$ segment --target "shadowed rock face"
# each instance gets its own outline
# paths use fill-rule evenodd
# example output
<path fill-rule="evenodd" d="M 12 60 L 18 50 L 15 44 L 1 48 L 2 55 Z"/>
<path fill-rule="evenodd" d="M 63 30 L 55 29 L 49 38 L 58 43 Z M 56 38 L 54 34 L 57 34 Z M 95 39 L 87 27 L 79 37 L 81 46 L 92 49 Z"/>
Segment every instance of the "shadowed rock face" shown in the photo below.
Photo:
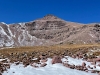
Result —
<path fill-rule="evenodd" d="M 47 15 L 42 18 L 40 18 L 40 19 L 25 23 L 11 24 L 8 25 L 3 23 L 0 23 L 0 47 L 11 46 L 28 46 L 43 45 L 47 45 L 62 44 L 66 43 L 67 44 L 81 44 L 96 43 L 100 43 L 100 24 L 83 24 L 71 22 L 65 21 L 53 15 Z"/>

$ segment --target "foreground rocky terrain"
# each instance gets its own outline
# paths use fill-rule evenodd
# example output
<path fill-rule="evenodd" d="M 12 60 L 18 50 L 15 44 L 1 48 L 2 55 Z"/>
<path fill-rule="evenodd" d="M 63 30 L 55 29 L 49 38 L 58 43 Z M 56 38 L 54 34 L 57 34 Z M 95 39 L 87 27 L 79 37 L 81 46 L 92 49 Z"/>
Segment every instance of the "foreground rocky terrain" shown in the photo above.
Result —
<path fill-rule="evenodd" d="M 46 74 L 47 75 L 52 75 L 50 74 L 55 75 L 55 74 L 62 75 L 67 75 L 65 74 L 71 75 L 75 74 L 76 75 L 81 75 L 79 74 L 84 75 L 100 75 L 100 66 L 99 68 L 98 63 L 94 64 L 94 65 L 90 63 L 92 62 L 88 62 L 81 59 L 73 58 L 67 56 L 62 59 L 58 56 L 54 56 L 53 59 L 49 58 L 45 59 L 47 60 L 43 62 L 43 58 L 42 61 L 40 58 L 40 62 L 36 63 L 35 62 L 27 63 L 27 66 L 24 65 L 24 64 L 17 62 L 16 62 L 12 64 L 11 63 L 1 64 L 5 67 L 3 67 L 4 69 L 7 68 L 7 71 L 5 71 L 1 74 L 4 75 L 27 75 L 27 74 L 31 75 L 35 74 L 36 75 L 42 75 Z M 58 59 L 59 57 L 59 61 Z M 53 63 L 54 62 L 56 63 Z"/>
<path fill-rule="evenodd" d="M 95 44 L 91 45 L 60 45 L 46 46 L 42 46 L 26 47 L 8 48 L 4 49 L 6 48 L 0 50 L 0 75 L 28 75 L 26 74 L 34 75 L 32 74 L 39 75 L 45 75 L 43 74 L 50 75 L 54 75 L 56 74 L 61 75 L 59 74 L 64 75 L 68 74 L 69 75 L 73 75 L 73 72 L 76 75 L 100 75 L 100 45 L 98 44 Z"/>
<path fill-rule="evenodd" d="M 90 24 L 83 24 L 71 22 L 65 21 L 53 15 L 47 15 L 42 18 L 29 22 L 24 23 L 10 24 L 6 24 L 2 22 L 0 24 L 0 47 L 4 47 L 21 46 L 33 46 L 46 45 L 63 44 L 85 44 L 96 43 L 100 43 L 100 24 L 96 23 Z"/>

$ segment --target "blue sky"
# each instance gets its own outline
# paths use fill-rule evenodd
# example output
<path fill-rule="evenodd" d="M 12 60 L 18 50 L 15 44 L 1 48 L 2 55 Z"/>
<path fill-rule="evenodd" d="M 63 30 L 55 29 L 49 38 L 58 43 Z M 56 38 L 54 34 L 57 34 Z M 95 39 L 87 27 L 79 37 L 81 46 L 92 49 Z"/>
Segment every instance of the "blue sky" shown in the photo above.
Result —
<path fill-rule="evenodd" d="M 0 0 L 0 22 L 12 23 L 25 22 L 31 21 L 42 17 L 46 15 L 47 14 L 52 14 L 61 18 L 67 21 L 77 22 L 82 23 L 89 23 L 100 22 L 100 0 Z"/>

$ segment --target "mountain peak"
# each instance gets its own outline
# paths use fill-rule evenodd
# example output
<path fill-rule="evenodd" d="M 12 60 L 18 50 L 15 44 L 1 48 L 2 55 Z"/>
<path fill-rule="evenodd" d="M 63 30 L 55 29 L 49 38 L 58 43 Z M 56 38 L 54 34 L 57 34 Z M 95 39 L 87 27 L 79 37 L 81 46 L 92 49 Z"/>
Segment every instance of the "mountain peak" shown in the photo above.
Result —
<path fill-rule="evenodd" d="M 45 15 L 42 19 L 44 20 L 55 19 L 59 19 L 59 18 L 51 14 L 49 14 Z"/>

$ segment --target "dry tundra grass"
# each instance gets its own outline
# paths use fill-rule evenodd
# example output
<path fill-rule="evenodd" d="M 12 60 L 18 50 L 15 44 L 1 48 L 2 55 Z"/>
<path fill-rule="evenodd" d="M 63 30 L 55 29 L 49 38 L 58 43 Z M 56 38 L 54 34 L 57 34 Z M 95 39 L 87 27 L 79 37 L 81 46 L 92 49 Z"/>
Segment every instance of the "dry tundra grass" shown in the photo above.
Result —
<path fill-rule="evenodd" d="M 34 55 L 38 55 L 37 56 L 42 53 L 48 53 L 48 51 L 51 51 L 51 56 L 54 54 L 58 54 L 58 55 L 62 54 L 66 51 L 68 51 L 72 53 L 73 54 L 77 52 L 82 51 L 85 53 L 89 51 L 89 50 L 93 50 L 99 48 L 100 50 L 100 44 L 87 44 L 83 45 L 61 45 L 47 46 L 41 46 L 27 47 L 21 47 L 11 48 L 1 49 L 0 51 L 0 55 L 6 55 L 6 56 L 11 53 L 21 53 L 25 52 L 29 54 L 29 55 L 33 52 L 37 53 Z M 94 52 L 94 54 L 99 55 L 100 55 L 100 54 L 99 50 L 98 52 Z"/>

